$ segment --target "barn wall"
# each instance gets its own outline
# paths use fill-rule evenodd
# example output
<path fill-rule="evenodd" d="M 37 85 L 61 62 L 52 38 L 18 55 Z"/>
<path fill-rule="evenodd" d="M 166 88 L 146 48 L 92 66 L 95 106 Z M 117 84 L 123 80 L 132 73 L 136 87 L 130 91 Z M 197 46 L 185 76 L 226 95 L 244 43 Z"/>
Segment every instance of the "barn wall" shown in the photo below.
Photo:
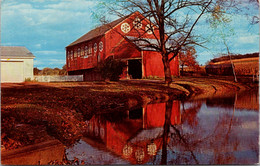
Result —
<path fill-rule="evenodd" d="M 67 70 L 70 71 L 80 70 L 92 68 L 97 66 L 98 60 L 102 61 L 105 57 L 105 41 L 104 36 L 103 36 L 90 40 L 92 41 L 88 41 L 72 46 L 66 48 L 66 58 Z M 103 44 L 103 48 L 101 51 L 99 45 L 100 42 L 104 43 Z M 97 50 L 95 53 L 94 49 L 94 45 L 96 44 L 97 46 Z M 80 48 L 80 52 L 78 54 L 78 48 Z M 88 50 L 85 49 L 86 45 L 88 48 Z M 72 53 L 71 51 L 73 51 L 73 55 Z"/>
<path fill-rule="evenodd" d="M 113 54 L 115 59 L 130 59 L 141 58 L 141 52 L 134 44 L 129 42 L 124 39 L 118 46 L 113 49 L 113 53 L 111 54 Z"/>
<path fill-rule="evenodd" d="M 164 76 L 164 68 L 162 60 L 162 57 L 160 53 L 153 51 L 143 51 L 143 77 L 147 78 L 152 77 L 158 77 L 163 78 Z M 172 76 L 178 76 L 179 74 L 179 68 L 178 57 L 175 57 L 170 63 L 171 68 L 171 72 Z"/>
<path fill-rule="evenodd" d="M 174 76 L 179 76 L 179 56 L 177 56 L 170 62 L 171 68 L 171 74 Z M 168 56 L 171 57 L 171 54 Z"/>
<path fill-rule="evenodd" d="M 69 70 L 68 75 L 83 75 L 83 81 L 100 81 L 104 80 L 101 76 L 101 74 L 96 71 L 95 68 L 91 68 L 93 69 L 78 70 L 74 71 L 70 71 Z"/>
<path fill-rule="evenodd" d="M 105 34 L 106 57 L 110 56 L 115 54 L 114 48 L 119 46 L 125 39 L 124 40 L 123 36 L 131 36 L 140 37 L 140 33 L 142 38 L 149 38 L 153 39 L 155 38 L 153 34 L 149 34 L 145 33 L 145 27 L 148 23 L 148 22 L 143 16 L 138 13 L 135 13 L 120 23 L 112 29 Z M 142 27 L 139 29 L 133 28 L 133 23 L 134 19 L 138 16 L 142 21 Z M 121 25 L 124 23 L 128 23 L 130 26 L 131 30 L 127 33 L 122 32 L 121 29 Z M 158 36 L 159 35 L 158 30 L 155 30 L 155 34 Z"/>
<path fill-rule="evenodd" d="M 33 59 L 25 59 L 23 60 L 24 62 L 24 76 L 25 80 L 27 78 L 33 79 Z"/>

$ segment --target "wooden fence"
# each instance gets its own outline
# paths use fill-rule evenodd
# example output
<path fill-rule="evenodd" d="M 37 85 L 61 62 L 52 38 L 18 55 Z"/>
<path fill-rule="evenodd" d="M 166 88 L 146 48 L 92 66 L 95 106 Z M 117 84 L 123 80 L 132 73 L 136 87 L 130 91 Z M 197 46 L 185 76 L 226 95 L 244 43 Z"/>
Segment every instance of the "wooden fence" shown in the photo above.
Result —
<path fill-rule="evenodd" d="M 34 76 L 34 80 L 40 82 L 78 82 L 83 81 L 83 75 L 67 75 L 65 76 Z"/>

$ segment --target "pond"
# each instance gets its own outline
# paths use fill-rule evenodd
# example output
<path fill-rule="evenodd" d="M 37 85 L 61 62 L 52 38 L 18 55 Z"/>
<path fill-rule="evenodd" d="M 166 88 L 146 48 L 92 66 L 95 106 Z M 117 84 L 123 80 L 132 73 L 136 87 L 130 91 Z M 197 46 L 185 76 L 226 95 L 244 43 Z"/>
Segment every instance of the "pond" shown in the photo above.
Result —
<path fill-rule="evenodd" d="M 88 127 L 80 140 L 71 146 L 67 147 L 55 140 L 43 143 L 41 145 L 26 147 L 21 151 L 32 151 L 14 156 L 8 156 L 9 163 L 21 163 L 29 159 L 31 164 L 50 164 L 50 161 L 59 160 L 63 160 L 65 155 L 67 161 L 71 161 L 77 159 L 76 163 L 93 164 L 254 164 L 259 163 L 259 96 L 257 91 L 248 91 L 243 93 L 226 94 L 221 96 L 212 96 L 206 99 L 194 99 L 185 101 L 173 100 L 163 103 L 153 103 L 137 109 L 131 110 L 124 110 L 120 112 L 97 114 L 90 119 L 86 121 Z"/>
<path fill-rule="evenodd" d="M 89 127 L 81 140 L 72 147 L 66 149 L 67 158 L 72 161 L 75 157 L 83 161 L 87 164 L 254 164 L 259 162 L 259 117 L 258 94 L 256 91 L 219 97 L 214 97 L 203 100 L 183 101 L 178 101 L 174 100 L 166 103 L 159 103 L 149 104 L 143 108 L 123 112 L 117 115 L 106 114 L 96 115 L 86 122 Z"/>

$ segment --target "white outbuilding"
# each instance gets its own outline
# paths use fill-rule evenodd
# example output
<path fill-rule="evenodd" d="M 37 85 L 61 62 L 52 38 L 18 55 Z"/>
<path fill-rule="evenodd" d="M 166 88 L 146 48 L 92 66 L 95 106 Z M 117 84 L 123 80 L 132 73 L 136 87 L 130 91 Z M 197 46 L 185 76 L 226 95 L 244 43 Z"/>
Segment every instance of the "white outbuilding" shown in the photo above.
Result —
<path fill-rule="evenodd" d="M 33 79 L 33 60 L 35 57 L 26 47 L 18 46 L 0 46 L 1 66 L 1 83 L 16 83 L 23 82 L 27 79 Z"/>

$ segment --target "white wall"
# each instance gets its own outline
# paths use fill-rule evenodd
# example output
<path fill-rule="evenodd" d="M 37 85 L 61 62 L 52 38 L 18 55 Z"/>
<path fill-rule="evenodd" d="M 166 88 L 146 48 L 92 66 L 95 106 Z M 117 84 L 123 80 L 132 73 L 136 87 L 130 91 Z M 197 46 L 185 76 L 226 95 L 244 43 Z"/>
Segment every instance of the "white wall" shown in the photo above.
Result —
<path fill-rule="evenodd" d="M 1 82 L 21 82 L 25 81 L 26 78 L 30 78 L 32 81 L 33 77 L 33 59 L 13 59 L 9 58 L 11 59 L 1 59 Z M 21 71 L 22 70 L 24 71 Z"/>
<path fill-rule="evenodd" d="M 24 76 L 25 80 L 26 78 L 30 78 L 32 81 L 33 77 L 33 59 L 23 59 L 24 61 Z"/>

